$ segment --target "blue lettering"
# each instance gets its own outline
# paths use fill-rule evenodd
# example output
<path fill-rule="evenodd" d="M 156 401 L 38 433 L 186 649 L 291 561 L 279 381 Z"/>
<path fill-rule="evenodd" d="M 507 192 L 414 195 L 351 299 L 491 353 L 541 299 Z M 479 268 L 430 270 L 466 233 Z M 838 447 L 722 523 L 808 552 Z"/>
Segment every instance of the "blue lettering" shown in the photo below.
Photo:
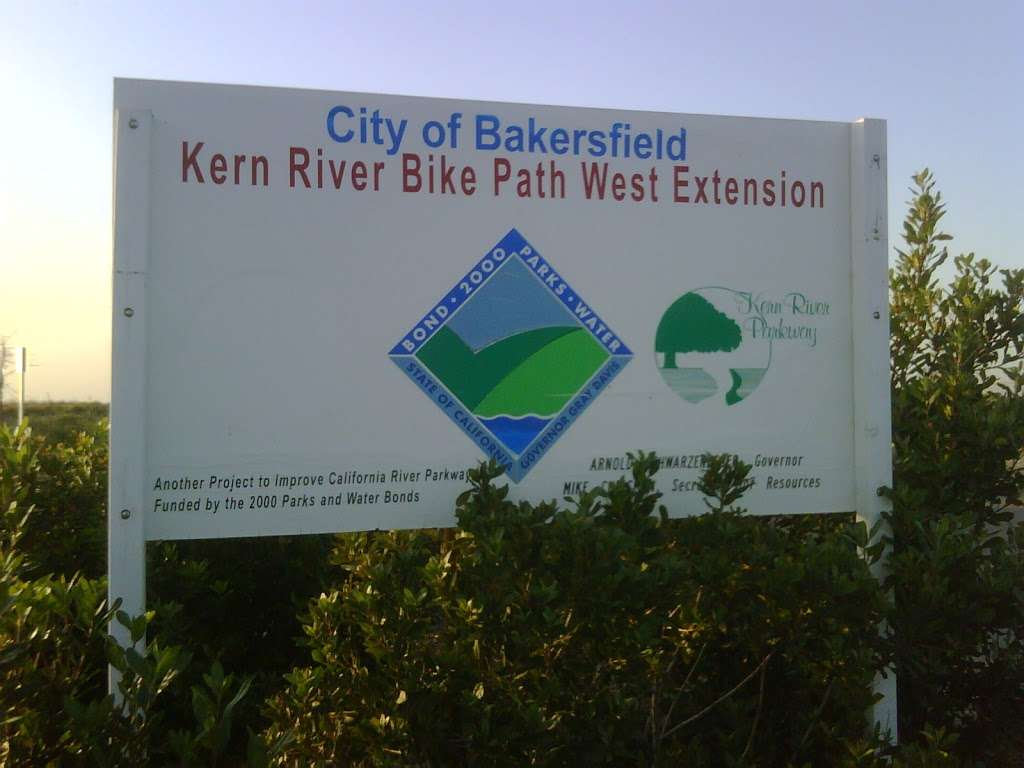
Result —
<path fill-rule="evenodd" d="M 564 155 L 568 151 L 569 139 L 568 133 L 565 129 L 559 128 L 553 128 L 551 132 L 549 141 L 552 153 L 559 155 Z"/>
<path fill-rule="evenodd" d="M 496 149 L 501 145 L 499 133 L 500 125 L 500 121 L 496 116 L 483 114 L 478 114 L 475 121 L 476 127 L 476 148 L 479 150 L 492 150 Z"/>
<path fill-rule="evenodd" d="M 669 159 L 676 161 L 682 161 L 686 159 L 686 137 L 687 133 L 685 128 L 681 128 L 679 134 L 669 137 L 666 148 L 666 152 Z"/>
<path fill-rule="evenodd" d="M 442 145 L 445 141 L 445 127 L 439 121 L 431 120 L 426 123 L 422 130 L 422 137 L 425 144 L 429 147 L 436 148 Z"/>
<path fill-rule="evenodd" d="M 511 152 L 520 152 L 524 151 L 524 132 L 522 127 L 514 124 L 506 127 L 505 150 Z"/>
<path fill-rule="evenodd" d="M 534 152 L 539 151 L 543 153 L 547 152 L 544 136 L 547 130 L 546 128 L 537 128 L 535 119 L 531 116 L 528 121 L 528 130 L 529 152 Z"/>
<path fill-rule="evenodd" d="M 349 141 L 353 138 L 354 132 L 350 129 L 342 134 L 337 133 L 335 126 L 335 121 L 339 113 L 345 115 L 349 118 L 354 117 L 354 113 L 348 107 L 338 105 L 331 109 L 328 113 L 326 121 L 326 127 L 328 135 L 336 142 L 341 143 L 345 143 Z"/>

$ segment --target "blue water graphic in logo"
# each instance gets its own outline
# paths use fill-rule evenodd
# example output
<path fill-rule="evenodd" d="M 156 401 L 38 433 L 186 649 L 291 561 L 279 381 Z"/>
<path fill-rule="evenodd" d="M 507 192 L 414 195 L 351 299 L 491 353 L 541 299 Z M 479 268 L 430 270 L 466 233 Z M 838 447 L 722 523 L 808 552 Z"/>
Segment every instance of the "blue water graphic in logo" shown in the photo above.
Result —
<path fill-rule="evenodd" d="M 552 419 L 533 416 L 525 416 L 521 418 L 506 416 L 500 416 L 488 419 L 481 417 L 480 422 L 486 427 L 514 453 L 521 454 Z"/>

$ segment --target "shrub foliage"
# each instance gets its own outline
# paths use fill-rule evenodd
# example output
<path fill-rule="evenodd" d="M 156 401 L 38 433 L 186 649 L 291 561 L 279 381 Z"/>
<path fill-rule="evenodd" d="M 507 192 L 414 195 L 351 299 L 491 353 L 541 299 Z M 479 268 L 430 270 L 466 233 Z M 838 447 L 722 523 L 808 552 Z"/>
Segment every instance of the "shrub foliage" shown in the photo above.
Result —
<path fill-rule="evenodd" d="M 1014 723 L 1024 722 L 1024 529 L 1011 524 L 1013 506 L 1022 505 L 1024 436 L 1024 270 L 997 270 L 987 261 L 968 254 L 954 258 L 952 281 L 944 288 L 936 277 L 948 260 L 947 236 L 939 226 L 946 210 L 929 171 L 915 176 L 914 196 L 904 226 L 905 245 L 890 276 L 894 470 L 892 526 L 894 541 L 889 584 L 895 591 L 891 641 L 899 673 L 900 732 L 913 739 L 927 723 L 960 732 L 960 750 L 969 755 L 997 760 L 1000 753 L 1024 752 L 1024 740 Z"/>
<path fill-rule="evenodd" d="M 721 507 L 702 517 L 672 522 L 656 509 L 653 456 L 640 456 L 631 477 L 584 494 L 566 507 L 508 502 L 507 487 L 493 484 L 501 469 L 484 466 L 472 474 L 472 489 L 460 498 L 455 532 L 397 532 L 342 538 L 334 554 L 345 575 L 340 588 L 320 597 L 311 607 L 306 627 L 313 664 L 290 673 L 288 688 L 273 700 L 274 734 L 292 734 L 288 765 L 742 765 L 777 765 L 826 753 L 864 726 L 882 596 L 856 543 L 865 534 L 848 528 L 827 536 L 798 536 Z M 717 474 L 742 483 L 749 469 L 728 458 L 715 458 L 711 467 L 739 470 Z M 728 498 L 736 487 L 708 487 L 707 492 Z"/>

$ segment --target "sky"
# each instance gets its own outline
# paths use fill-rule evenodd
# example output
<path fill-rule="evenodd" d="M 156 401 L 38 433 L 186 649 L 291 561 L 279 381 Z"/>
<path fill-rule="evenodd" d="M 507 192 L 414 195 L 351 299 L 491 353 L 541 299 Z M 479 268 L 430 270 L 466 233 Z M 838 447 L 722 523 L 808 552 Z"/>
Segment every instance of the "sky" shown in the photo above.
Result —
<path fill-rule="evenodd" d="M 1024 267 L 1024 254 L 1010 224 L 1021 217 L 1018 188 L 1024 179 L 1020 134 L 1024 118 L 1024 2 L 1005 0 L 967 5 L 959 0 L 756 2 L 445 2 L 441 3 L 247 2 L 68 2 L 0 0 L 0 83 L 4 106 L 0 119 L 0 336 L 29 349 L 28 396 L 29 400 L 109 400 L 110 385 L 112 93 L 114 77 L 217 82 L 638 110 L 848 121 L 867 116 L 888 120 L 890 247 L 896 247 L 912 174 L 927 166 L 933 171 L 949 209 L 945 222 L 954 253 L 973 251 L 1002 267 Z"/>

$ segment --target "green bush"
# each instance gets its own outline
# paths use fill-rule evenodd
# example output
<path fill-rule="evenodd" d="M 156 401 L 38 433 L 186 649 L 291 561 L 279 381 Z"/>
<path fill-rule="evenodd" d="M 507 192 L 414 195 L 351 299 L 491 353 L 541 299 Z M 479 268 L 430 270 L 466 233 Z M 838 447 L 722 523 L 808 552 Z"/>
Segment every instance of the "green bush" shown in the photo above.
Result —
<path fill-rule="evenodd" d="M 250 747 L 243 725 L 256 730 L 263 726 L 258 709 L 266 692 L 280 686 L 281 675 L 302 659 L 293 639 L 301 630 L 295 606 L 318 592 L 327 563 L 327 541 L 311 536 L 296 544 L 282 540 L 202 542 L 150 546 L 148 571 L 150 615 L 134 621 L 138 632 L 147 627 L 151 642 L 143 655 L 122 651 L 108 641 L 106 628 L 116 612 L 107 607 L 105 573 L 107 456 L 104 423 L 99 437 L 80 432 L 70 444 L 47 442 L 25 426 L 13 431 L 0 426 L 0 510 L 0 537 L 5 538 L 5 621 L 0 628 L 0 642 L 10 647 L 0 657 L 0 670 L 5 676 L 5 726 L 20 724 L 8 733 L 13 764 L 46 764 L 49 754 L 60 754 L 59 764 L 99 764 L 103 740 L 124 742 L 123 754 L 178 755 L 188 764 L 206 765 L 220 752 L 241 755 Z M 111 715 L 113 704 L 106 694 L 107 661 L 131 673 L 137 687 L 148 666 L 156 665 L 164 682 L 126 693 L 129 704 L 142 696 L 135 725 Z M 239 701 L 224 700 L 225 691 L 245 690 Z M 32 663 L 8 666 L 15 657 Z M 226 675 L 219 660 L 236 671 Z M 211 723 L 219 730 L 205 734 Z"/>
<path fill-rule="evenodd" d="M 890 640 L 899 676 L 900 734 L 905 740 L 915 740 L 928 724 L 959 733 L 958 754 L 997 763 L 1024 749 L 1020 728 L 1024 711 L 1024 527 L 1010 525 L 1009 505 L 1020 504 L 1024 478 L 1020 465 L 1024 442 L 1024 375 L 1020 369 L 1024 345 L 1024 270 L 995 270 L 989 263 L 970 254 L 956 258 L 949 287 L 941 287 L 937 275 L 949 255 L 944 243 L 950 239 L 939 227 L 945 209 L 928 171 L 915 176 L 914 198 L 904 226 L 905 245 L 891 274 L 894 487 L 891 520 L 894 542 L 889 583 L 896 593 Z"/>
<path fill-rule="evenodd" d="M 143 646 L 142 637 L 150 627 L 150 614 L 133 618 L 106 604 L 106 581 L 78 576 L 25 579 L 26 557 L 19 549 L 28 517 L 12 502 L 4 513 L 4 536 L 0 543 L 0 765 L 107 766 L 134 766 L 156 764 L 215 765 L 225 752 L 232 734 L 234 710 L 247 693 L 251 679 L 236 681 L 215 664 L 200 684 L 189 689 L 180 682 L 181 673 L 189 666 L 190 655 L 185 649 L 153 639 Z M 174 700 L 187 700 L 191 693 L 192 715 L 183 730 L 171 730 Z M 115 619 L 129 628 L 135 647 L 123 649 L 106 633 L 109 623 Z M 270 753 L 259 739 L 249 739 L 250 765 L 265 765 Z M 119 673 L 120 704 L 107 691 L 107 664 Z"/>
<path fill-rule="evenodd" d="M 106 426 L 103 422 L 96 434 L 79 432 L 68 443 L 52 442 L 34 436 L 31 428 L 23 426 L 14 431 L 0 426 L 0 509 L 5 509 L 14 501 L 21 509 L 34 508 L 23 529 L 19 547 L 27 556 L 29 567 L 37 574 L 60 574 L 70 578 L 77 573 L 95 579 L 106 575 L 106 505 L 108 458 Z"/>
<path fill-rule="evenodd" d="M 263 700 L 283 685 L 283 675 L 306 659 L 304 649 L 296 642 L 303 633 L 299 614 L 310 600 L 326 588 L 331 571 L 329 556 L 333 539 L 329 535 L 209 541 L 153 542 L 147 548 L 147 605 L 154 613 L 152 631 L 165 642 L 188 647 L 196 662 L 182 673 L 187 686 L 204 686 L 203 671 L 217 665 L 251 681 L 251 691 L 236 708 L 235 720 L 257 732 L 267 724 L 260 711 Z M 193 703 L 186 698 L 172 702 L 169 715 L 178 727 L 186 727 L 193 716 Z M 247 744 L 244 728 L 236 730 L 227 752 L 238 755 L 244 754 Z"/>
<path fill-rule="evenodd" d="M 472 473 L 473 488 L 460 499 L 456 531 L 383 533 L 343 538 L 334 556 L 344 570 L 343 584 L 311 605 L 306 631 L 313 664 L 290 673 L 288 688 L 269 704 L 276 721 L 269 734 L 294 738 L 281 763 L 300 765 L 784 765 L 800 757 L 816 763 L 863 729 L 875 665 L 876 626 L 883 612 L 881 592 L 856 544 L 867 536 L 861 527 L 826 537 L 796 537 L 725 507 L 699 518 L 671 522 L 657 512 L 652 476 L 658 462 L 649 456 L 635 463 L 632 484 L 623 480 L 585 494 L 569 509 L 507 502 L 507 488 L 492 484 L 501 471 L 492 466 Z M 706 489 L 729 501 L 749 468 L 717 458 L 721 484 Z"/>

